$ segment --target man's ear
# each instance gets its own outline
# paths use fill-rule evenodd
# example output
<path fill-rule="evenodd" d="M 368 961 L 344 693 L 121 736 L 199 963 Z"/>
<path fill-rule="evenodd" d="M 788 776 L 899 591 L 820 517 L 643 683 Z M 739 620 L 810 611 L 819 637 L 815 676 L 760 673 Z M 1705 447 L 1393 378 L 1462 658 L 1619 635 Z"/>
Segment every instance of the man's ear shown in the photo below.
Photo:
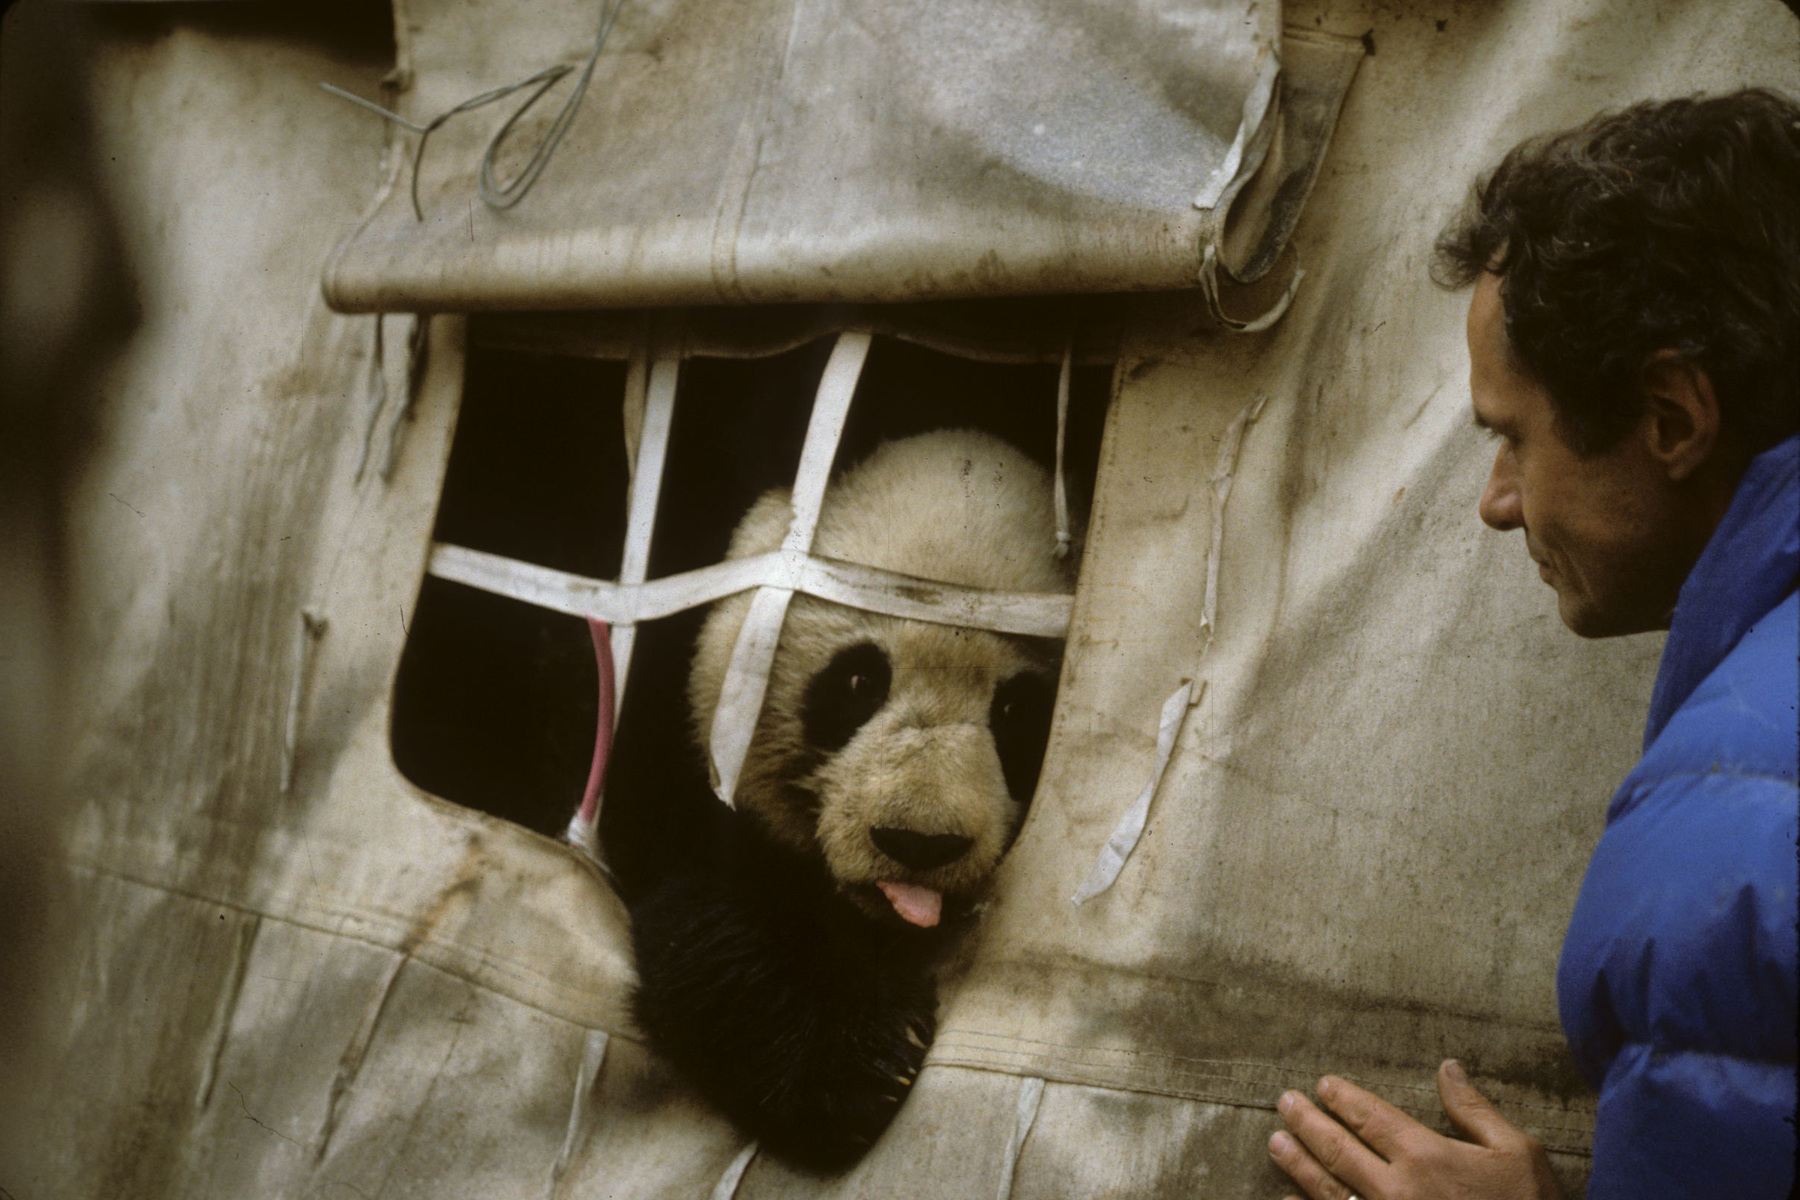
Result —
<path fill-rule="evenodd" d="M 1654 351 L 1646 360 L 1640 376 L 1646 403 L 1646 428 L 1651 454 L 1663 464 L 1671 481 L 1682 482 L 1692 477 L 1718 451 L 1721 431 L 1720 410 L 1711 379 L 1703 367 L 1692 358 L 1670 349 Z"/>

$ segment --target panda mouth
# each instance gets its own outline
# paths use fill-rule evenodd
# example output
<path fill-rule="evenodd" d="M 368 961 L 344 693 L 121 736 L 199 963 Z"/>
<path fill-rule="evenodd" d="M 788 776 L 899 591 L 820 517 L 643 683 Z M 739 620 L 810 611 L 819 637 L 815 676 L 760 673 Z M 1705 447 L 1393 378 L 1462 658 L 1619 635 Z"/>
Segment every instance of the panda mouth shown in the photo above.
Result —
<path fill-rule="evenodd" d="M 943 895 L 940 891 L 920 885 L 890 880 L 877 880 L 876 885 L 902 920 L 922 928 L 932 928 L 938 924 L 942 915 Z"/>

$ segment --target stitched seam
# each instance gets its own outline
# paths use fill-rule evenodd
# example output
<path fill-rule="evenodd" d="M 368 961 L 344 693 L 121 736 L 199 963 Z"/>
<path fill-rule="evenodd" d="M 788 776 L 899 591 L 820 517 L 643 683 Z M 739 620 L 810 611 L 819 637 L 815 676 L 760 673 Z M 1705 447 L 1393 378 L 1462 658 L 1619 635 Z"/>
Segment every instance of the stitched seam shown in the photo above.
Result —
<path fill-rule="evenodd" d="M 1097 1083 L 1083 1079 L 1054 1081 L 1103 1091 L 1160 1096 L 1178 1100 L 1207 1102 L 1258 1111 L 1276 1112 L 1274 1102 L 1251 1101 L 1227 1093 L 1199 1088 L 1180 1090 L 1148 1084 L 1121 1085 L 1114 1083 Z M 1550 1135 L 1559 1134 L 1574 1134 L 1575 1141 L 1553 1141 L 1548 1137 L 1540 1139 L 1548 1150 L 1591 1158 L 1590 1125 L 1561 1125 L 1534 1121 L 1529 1124 L 1534 1131 Z M 1015 1067 L 976 1060 L 938 1059 L 935 1055 L 926 1065 L 985 1071 L 1017 1077 L 1031 1074 Z"/>
<path fill-rule="evenodd" d="M 342 938 L 387 950 L 399 951 L 401 938 L 392 942 L 350 929 L 330 927 L 295 913 L 275 912 L 170 883 L 143 878 L 117 868 L 71 857 L 71 865 L 98 875 L 107 875 L 140 887 L 286 924 L 332 937 Z M 603 1003 L 610 1002 L 612 992 L 585 989 L 551 977 L 519 963 L 455 941 L 426 934 L 418 946 L 434 946 L 480 962 L 480 968 L 522 984 L 535 984 L 566 995 Z M 473 978 L 453 967 L 420 959 L 415 948 L 413 959 L 527 1007 L 584 1028 L 603 1028 L 589 1025 Z M 306 902 L 306 906 L 320 913 L 399 931 L 408 923 L 391 915 Z"/>
<path fill-rule="evenodd" d="M 1158 1058 L 1174 1064 L 1228 1067 L 1238 1066 L 1253 1067 L 1281 1073 L 1285 1076 L 1323 1074 L 1323 1069 L 1237 1060 L 1191 1058 L 1158 1052 L 1143 1052 L 1122 1048 L 1082 1048 L 1044 1041 L 958 1030 L 950 1033 L 941 1032 L 934 1043 L 934 1056 L 937 1049 L 953 1050 L 959 1047 L 970 1053 L 1011 1054 L 1022 1058 L 1038 1056 L 1073 1066 L 1134 1069 L 1131 1063 L 1105 1064 L 1081 1056 L 1105 1054 L 1133 1059 Z M 1185 1066 L 1173 1065 L 1170 1072 L 1184 1077 L 1220 1079 L 1251 1085 L 1281 1086 L 1283 1079 L 1254 1079 L 1242 1075 L 1196 1070 Z M 1575 1113 L 1589 1113 L 1591 1109 L 1508 1100 L 1509 1106 L 1565 1116 Z M 962 1039 L 972 1035 L 1006 1043 L 1042 1046 L 1048 1052 L 979 1045 Z M 1379 1086 L 1386 1090 L 1400 1090 L 1433 1096 L 1437 1094 L 1434 1086 L 1383 1081 Z M 1578 1126 L 1556 1126 L 1573 1132 Z"/>

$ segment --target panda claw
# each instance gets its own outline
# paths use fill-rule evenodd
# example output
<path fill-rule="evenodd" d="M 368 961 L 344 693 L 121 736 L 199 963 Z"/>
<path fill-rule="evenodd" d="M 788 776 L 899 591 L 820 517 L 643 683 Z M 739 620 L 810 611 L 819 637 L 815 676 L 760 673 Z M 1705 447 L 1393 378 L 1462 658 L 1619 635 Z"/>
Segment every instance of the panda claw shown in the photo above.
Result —
<path fill-rule="evenodd" d="M 905 1076 L 893 1076 L 893 1079 L 904 1087 L 910 1087 L 913 1083 L 913 1078 Z"/>
<path fill-rule="evenodd" d="M 909 1028 L 906 1035 L 914 1046 L 922 1050 L 927 1048 L 926 1044 L 915 1029 Z"/>

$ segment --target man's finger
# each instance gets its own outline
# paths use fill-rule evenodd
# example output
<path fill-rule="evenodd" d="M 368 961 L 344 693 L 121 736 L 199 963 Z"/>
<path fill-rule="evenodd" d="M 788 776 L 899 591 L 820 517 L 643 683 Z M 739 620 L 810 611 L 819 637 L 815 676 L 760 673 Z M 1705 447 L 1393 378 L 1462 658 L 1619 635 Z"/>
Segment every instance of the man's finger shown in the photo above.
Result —
<path fill-rule="evenodd" d="M 1332 1176 L 1306 1149 L 1297 1138 L 1288 1133 L 1278 1132 L 1271 1137 L 1268 1148 L 1271 1159 L 1295 1181 L 1312 1200 L 1350 1200 L 1354 1195 L 1350 1186 Z"/>
<path fill-rule="evenodd" d="M 1501 1142 L 1516 1138 L 1520 1131 L 1499 1112 L 1470 1082 L 1462 1065 L 1456 1059 L 1447 1059 L 1440 1066 L 1437 1082 L 1443 1108 L 1455 1125 L 1478 1144 L 1492 1148 Z"/>
<path fill-rule="evenodd" d="M 1317 1190 L 1305 1179 L 1295 1176 L 1319 1200 L 1339 1200 L 1353 1192 L 1364 1195 L 1381 1193 L 1384 1189 L 1378 1186 L 1388 1170 L 1388 1164 L 1352 1133 L 1297 1092 L 1287 1092 L 1277 1102 L 1280 1115 L 1304 1150 L 1329 1179 L 1329 1186 Z"/>
<path fill-rule="evenodd" d="M 1431 1132 L 1405 1113 L 1366 1090 L 1338 1077 L 1326 1076 L 1318 1086 L 1319 1095 L 1326 1105 L 1364 1142 L 1385 1159 L 1391 1160 L 1403 1150 L 1405 1142 Z"/>

